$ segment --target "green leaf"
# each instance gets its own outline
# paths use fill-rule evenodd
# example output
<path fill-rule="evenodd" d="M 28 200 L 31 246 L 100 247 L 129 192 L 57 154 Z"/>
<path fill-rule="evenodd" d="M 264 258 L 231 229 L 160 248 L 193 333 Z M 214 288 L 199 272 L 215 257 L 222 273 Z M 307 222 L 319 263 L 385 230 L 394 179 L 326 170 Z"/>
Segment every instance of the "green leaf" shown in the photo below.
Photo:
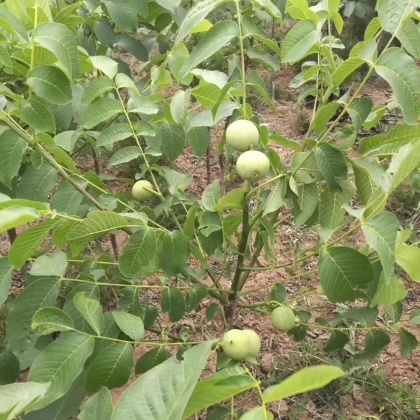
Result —
<path fill-rule="evenodd" d="M 60 147 L 54 146 L 50 146 L 52 147 L 48 147 L 48 151 L 54 158 L 57 163 L 66 168 L 72 173 L 74 174 L 78 174 L 78 170 L 76 166 L 76 162 L 62 149 Z"/>
<path fill-rule="evenodd" d="M 318 271 L 323 289 L 328 299 L 333 303 L 340 302 L 353 301 L 358 297 L 354 289 L 365 286 L 374 280 L 374 270 L 368 258 L 354 249 L 343 247 L 326 248 L 322 253 L 318 265 Z"/>
<path fill-rule="evenodd" d="M 402 267 L 407 273 L 413 281 L 420 282 L 420 248 L 404 244 L 401 244 L 397 247 L 395 255 L 396 259 L 396 263 Z"/>
<path fill-rule="evenodd" d="M 333 191 L 339 189 L 341 185 L 336 181 L 346 179 L 347 175 L 347 162 L 342 152 L 327 143 L 320 143 L 314 150 L 317 164 L 323 175 L 329 190 Z"/>
<path fill-rule="evenodd" d="M 47 105 L 41 99 L 32 97 L 32 98 L 25 102 L 22 107 L 22 114 L 25 121 L 33 128 L 41 132 L 50 132 L 55 133 L 56 127 L 54 117 Z"/>
<path fill-rule="evenodd" d="M 45 398 L 31 407 L 31 411 L 37 409 L 44 407 L 63 396 L 68 392 L 73 382 L 80 374 L 83 370 L 86 361 L 93 351 L 94 345 L 94 339 L 84 334 L 69 332 L 60 336 L 60 338 L 50 344 L 35 360 L 29 372 L 28 381 L 41 382 L 50 382 L 51 385 Z"/>
<path fill-rule="evenodd" d="M 11 34 L 11 35 L 16 36 L 21 40 L 28 41 L 28 32 L 25 28 L 23 24 L 11 13 L 3 6 L 0 10 L 0 19 L 5 30 Z"/>
<path fill-rule="evenodd" d="M 187 311 L 190 312 L 196 309 L 200 302 L 208 295 L 208 291 L 206 287 L 201 284 L 195 284 L 189 291 L 189 295 L 187 301 Z"/>
<path fill-rule="evenodd" d="M 157 240 L 155 230 L 147 227 L 140 227 L 129 239 L 128 244 L 123 249 L 119 260 L 120 270 L 122 274 L 129 278 L 135 277 L 143 268 L 149 266 L 153 261 L 157 252 Z"/>
<path fill-rule="evenodd" d="M 136 32 L 138 25 L 137 13 L 133 8 L 131 3 L 127 0 L 112 0 L 110 1 L 103 1 L 106 7 L 111 18 L 114 22 L 121 30 L 129 32 Z"/>
<path fill-rule="evenodd" d="M 24 199 L 8 199 L 8 197 L 0 193 L 0 209 L 7 209 L 19 207 L 24 207 L 33 209 L 39 211 L 42 216 L 49 212 L 49 204 L 47 203 L 38 202 Z"/>
<path fill-rule="evenodd" d="M 162 293 L 162 299 L 161 304 L 162 312 L 168 313 L 171 322 L 177 322 L 181 320 L 185 314 L 185 301 L 181 292 L 176 287 L 172 286 L 168 286 Z"/>
<path fill-rule="evenodd" d="M 190 103 L 191 92 L 188 88 L 188 91 L 180 90 L 172 97 L 171 102 L 170 108 L 172 117 L 176 124 L 182 124 L 185 119 L 187 115 L 188 107 Z"/>
<path fill-rule="evenodd" d="M 116 123 L 102 130 L 97 140 L 96 145 L 97 147 L 104 146 L 108 146 L 113 144 L 117 142 L 133 136 L 133 133 L 129 125 L 125 123 Z"/>
<path fill-rule="evenodd" d="M 198 87 L 193 88 L 191 93 L 195 98 L 201 105 L 204 109 L 210 109 L 214 107 L 217 103 L 219 99 L 221 93 L 221 89 L 215 85 L 201 81 Z"/>
<path fill-rule="evenodd" d="M 372 330 L 367 333 L 365 344 L 365 350 L 362 352 L 355 355 L 355 360 L 370 360 L 380 354 L 382 350 L 388 346 L 391 340 L 388 334 L 380 330 Z"/>
<path fill-rule="evenodd" d="M 411 19 L 407 19 L 397 32 L 396 36 L 406 50 L 418 60 L 420 57 L 420 46 L 418 41 L 419 31 L 417 25 Z"/>
<path fill-rule="evenodd" d="M 56 219 L 51 219 L 43 222 L 26 230 L 19 235 L 13 243 L 10 249 L 8 257 L 10 262 L 13 264 L 16 269 L 21 269 L 24 265 L 29 257 L 37 252 L 38 248 L 47 236 L 52 228 L 60 221 Z M 13 208 L 14 214 L 19 214 L 19 208 Z M 33 220 L 37 217 L 32 217 L 29 221 Z M 0 211 L 0 215 L 4 212 Z"/>
<path fill-rule="evenodd" d="M 322 229 L 333 230 L 343 223 L 343 218 L 346 212 L 343 206 L 350 203 L 353 194 L 352 185 L 347 181 L 344 183 L 340 183 L 342 190 L 331 191 L 326 188 L 321 190 L 320 197 L 319 216 Z"/>
<path fill-rule="evenodd" d="M 264 407 L 256 407 L 244 413 L 240 418 L 242 420 L 273 420 L 274 418 L 272 412 L 268 410 Z"/>
<path fill-rule="evenodd" d="M 131 113 L 137 113 L 147 115 L 154 115 L 158 113 L 159 109 L 157 105 L 145 96 L 138 94 L 134 92 L 131 92 L 130 97 L 127 104 L 127 110 Z"/>
<path fill-rule="evenodd" d="M 79 284 L 72 289 L 68 294 L 65 301 L 63 309 L 67 314 L 69 314 L 73 321 L 75 329 L 90 333 L 94 332 L 89 326 L 86 320 L 76 307 L 73 300 L 74 296 L 81 292 L 85 293 L 89 297 L 95 299 L 99 299 L 99 287 L 93 282 L 91 283 L 85 283 Z"/>
<path fill-rule="evenodd" d="M 183 153 L 185 144 L 185 133 L 182 125 L 169 123 L 165 121 L 162 127 L 162 148 L 163 152 L 170 160 L 174 161 Z"/>
<path fill-rule="evenodd" d="M 242 31 L 244 39 L 249 38 L 257 40 L 264 45 L 269 48 L 275 53 L 279 56 L 281 55 L 281 50 L 278 46 L 276 41 L 268 38 L 266 34 L 262 28 L 257 24 L 256 18 L 246 15 L 242 15 Z"/>
<path fill-rule="evenodd" d="M 138 158 L 141 154 L 141 152 L 138 146 L 128 146 L 118 150 L 113 154 L 109 160 L 109 164 L 112 166 L 118 165 L 129 162 L 133 160 Z"/>
<path fill-rule="evenodd" d="M 156 366 L 166 361 L 169 357 L 168 353 L 164 346 L 158 346 L 153 349 L 143 354 L 138 360 L 135 367 L 135 374 L 141 374 L 145 373 Z"/>
<path fill-rule="evenodd" d="M 384 271 L 385 281 L 388 282 L 392 277 L 394 272 L 395 254 L 396 239 L 399 226 L 399 221 L 393 213 L 387 212 L 382 212 L 377 216 L 363 223 L 362 228 L 366 241 L 378 254 Z"/>
<path fill-rule="evenodd" d="M 394 275 L 390 280 L 385 280 L 384 275 L 381 275 L 378 286 L 376 292 L 371 301 L 371 306 L 378 305 L 392 305 L 404 299 L 407 295 L 407 291 L 403 281 Z"/>
<path fill-rule="evenodd" d="M 48 196 L 57 181 L 57 170 L 48 163 L 44 163 L 38 168 L 31 166 L 24 172 L 17 188 L 16 195 L 17 198 L 23 198 L 28 200 L 44 202 L 48 202 Z"/>
<path fill-rule="evenodd" d="M 2 347 L 0 350 L 0 383 L 7 384 L 15 382 L 19 379 L 20 369 L 20 364 L 18 359 L 10 349 L 6 347 Z"/>
<path fill-rule="evenodd" d="M 193 347 L 183 353 L 181 362 L 174 357 L 158 365 L 141 376 L 123 393 L 114 410 L 111 420 L 143 420 L 150 419 L 169 420 L 180 419 L 210 354 L 212 346 L 212 342 L 206 342 Z"/>
<path fill-rule="evenodd" d="M 278 210 L 286 203 L 285 196 L 287 187 L 285 178 L 281 178 L 274 186 L 269 195 L 264 203 L 264 209 L 263 216 Z"/>
<path fill-rule="evenodd" d="M 82 220 L 72 229 L 68 232 L 67 239 L 70 242 L 86 242 L 94 238 L 105 234 L 114 229 L 121 229 L 127 227 L 128 225 L 126 218 L 116 213 L 105 211 L 96 211 L 89 213 L 87 218 Z"/>
<path fill-rule="evenodd" d="M 221 308 L 219 304 L 214 302 L 215 303 L 210 304 L 206 311 L 206 322 L 209 323 L 212 321 L 215 315 L 218 311 L 221 311 Z"/>
<path fill-rule="evenodd" d="M 220 198 L 220 199 L 214 208 L 214 211 L 222 211 L 227 209 L 242 210 L 244 198 L 245 198 L 245 190 L 240 188 L 229 191 L 225 196 Z"/>
<path fill-rule="evenodd" d="M 302 369 L 285 380 L 278 385 L 271 386 L 265 390 L 263 394 L 265 403 L 267 403 L 282 400 L 288 397 L 312 391 L 324 387 L 332 381 L 347 375 L 343 370 L 335 366 L 323 365 L 318 365 Z"/>
<path fill-rule="evenodd" d="M 103 313 L 101 304 L 96 299 L 92 299 L 86 296 L 85 292 L 79 292 L 73 297 L 73 301 L 74 305 L 89 325 L 95 332 L 98 336 L 101 335 L 104 330 L 105 326 L 105 321 Z"/>
<path fill-rule="evenodd" d="M 354 102 L 351 106 L 349 110 L 349 114 L 352 120 L 353 125 L 356 132 L 357 132 L 361 129 L 362 125 L 370 114 L 373 106 L 373 101 L 369 98 L 363 97 Z"/>
<path fill-rule="evenodd" d="M 139 341 L 143 338 L 144 332 L 144 327 L 142 319 L 139 317 L 123 311 L 113 311 L 112 314 L 116 323 L 123 333 L 135 341 Z"/>
<path fill-rule="evenodd" d="M 181 77 L 187 76 L 191 70 L 225 46 L 229 42 L 235 37 L 239 36 L 239 28 L 235 21 L 225 20 L 217 23 L 207 32 L 203 35 L 187 59 L 181 71 Z"/>
<path fill-rule="evenodd" d="M 166 232 L 163 238 L 161 255 L 162 255 L 161 265 L 165 273 L 169 276 L 175 276 L 180 273 L 185 266 L 188 260 L 189 254 L 188 249 L 187 242 L 185 238 L 181 232 L 177 231 L 171 232 Z"/>
<path fill-rule="evenodd" d="M 268 92 L 266 83 L 259 75 L 256 71 L 251 71 L 248 75 L 246 85 L 251 87 L 255 89 L 260 95 L 264 100 L 265 102 L 270 108 L 273 113 L 276 113 L 276 108 Z"/>
<path fill-rule="evenodd" d="M 0 63 L 3 64 L 4 67 L 9 67 L 7 68 L 11 69 L 13 65 L 12 63 L 12 59 L 10 56 L 9 51 L 6 45 L 2 44 L 1 46 L 0 44 Z"/>
<path fill-rule="evenodd" d="M 400 350 L 403 357 L 407 358 L 411 356 L 412 352 L 416 350 L 420 343 L 414 335 L 403 328 L 399 328 L 399 332 Z"/>
<path fill-rule="evenodd" d="M 332 74 L 332 79 L 334 86 L 340 86 L 346 78 L 358 69 L 365 62 L 359 58 L 354 56 L 350 56 L 337 67 Z"/>
<path fill-rule="evenodd" d="M 7 129 L 0 134 L 0 166 L 2 169 L 0 172 L 0 183 L 2 183 L 9 188 L 11 188 L 11 182 L 19 172 L 26 144 L 24 140 L 19 137 L 16 133 L 11 130 Z"/>
<path fill-rule="evenodd" d="M 27 82 L 31 89 L 41 98 L 53 104 L 63 105 L 72 101 L 72 91 L 70 82 L 63 71 L 56 67 L 48 65 L 40 65 L 33 69 L 29 75 Z"/>
<path fill-rule="evenodd" d="M 67 256 L 63 251 L 58 250 L 51 255 L 44 254 L 36 258 L 29 272 L 33 276 L 40 277 L 45 276 L 43 277 L 53 276 L 64 277 L 65 273 L 66 273 L 68 264 L 67 260 Z"/>
<path fill-rule="evenodd" d="M 318 22 L 318 18 L 315 12 L 310 9 L 308 5 L 308 0 L 288 0 L 286 6 L 286 11 L 290 16 L 290 17 L 294 19 L 299 20 L 309 19 L 315 21 L 313 22 Z"/>
<path fill-rule="evenodd" d="M 392 176 L 392 183 L 390 187 L 387 192 L 389 193 L 395 190 L 412 171 L 417 168 L 420 164 L 420 143 L 417 138 L 416 140 L 408 144 L 401 147 L 391 160 L 391 161 L 386 172 Z"/>
<path fill-rule="evenodd" d="M 79 125 L 87 129 L 90 129 L 103 122 L 118 115 L 118 114 L 124 112 L 119 101 L 115 99 L 111 98 L 101 98 L 87 106 L 85 110 L 82 114 L 79 120 Z"/>
<path fill-rule="evenodd" d="M 270 140 L 278 144 L 283 147 L 285 147 L 292 150 L 297 152 L 301 152 L 303 149 L 301 145 L 299 143 L 295 141 L 278 134 L 270 133 L 269 137 L 269 141 Z"/>
<path fill-rule="evenodd" d="M 189 418 L 195 414 L 214 405 L 231 398 L 251 388 L 255 387 L 255 381 L 247 374 L 243 368 L 237 366 L 228 368 L 222 370 L 213 375 L 210 379 L 198 382 L 191 396 L 187 406 L 183 414 L 184 419 Z"/>
<path fill-rule="evenodd" d="M 122 35 L 117 37 L 114 47 L 119 46 L 130 54 L 135 57 L 141 61 L 145 62 L 149 60 L 149 56 L 148 51 L 145 45 L 138 40 L 131 36 L 127 35 Z"/>
<path fill-rule="evenodd" d="M 2 420 L 11 420 L 16 419 L 18 415 L 24 412 L 26 408 L 30 406 L 33 403 L 43 398 L 51 385 L 47 383 L 25 382 L 21 382 L 19 383 L 9 384 L 4 386 L 0 386 L 0 415 Z"/>
<path fill-rule="evenodd" d="M 0 306 L 5 302 L 9 294 L 9 290 L 11 283 L 11 278 L 13 270 L 13 266 L 8 262 L 6 258 L 0 258 Z M 0 215 L 1 217 L 1 210 Z"/>
<path fill-rule="evenodd" d="M 328 341 L 323 349 L 326 352 L 332 352 L 334 351 L 343 349 L 349 340 L 349 339 L 348 335 L 343 332 L 339 330 L 333 330 L 328 340 Z"/>
<path fill-rule="evenodd" d="M 376 8 L 381 26 L 382 29 L 393 34 L 398 29 L 402 22 L 406 19 L 415 11 L 416 7 L 416 2 L 412 0 L 378 0 L 377 3 Z"/>
<path fill-rule="evenodd" d="M 189 10 L 178 29 L 176 40 L 175 42 L 178 43 L 187 36 L 191 33 L 191 32 L 197 25 L 200 22 L 213 10 L 214 10 L 222 4 L 227 2 L 229 0 L 203 0 L 196 3 Z"/>
<path fill-rule="evenodd" d="M 68 392 L 62 397 L 47 406 L 35 411 L 32 411 L 25 415 L 25 420 L 65 419 L 74 419 L 79 412 L 79 408 L 86 397 L 86 392 L 84 388 L 85 377 L 87 377 L 84 370 L 76 379 L 71 386 Z"/>
<path fill-rule="evenodd" d="M 69 315 L 59 308 L 49 307 L 38 309 L 38 311 L 33 316 L 31 325 L 32 329 L 37 330 L 38 335 L 48 335 L 57 332 L 66 331 L 70 331 L 74 329 L 73 321 Z"/>
<path fill-rule="evenodd" d="M 410 316 L 410 320 L 413 324 L 418 325 L 420 325 L 420 309 L 413 310 Z"/>
<path fill-rule="evenodd" d="M 201 198 L 203 207 L 207 210 L 210 211 L 214 211 L 215 208 L 220 199 L 220 184 L 219 180 L 215 180 L 213 183 L 208 185 L 204 190 Z"/>
<path fill-rule="evenodd" d="M 208 149 L 210 142 L 210 131 L 208 127 L 193 127 L 186 132 L 186 142 L 190 145 L 192 153 L 198 156 L 203 156 Z"/>
<path fill-rule="evenodd" d="M 57 191 L 51 201 L 51 208 L 62 214 L 73 215 L 77 214 L 79 207 L 83 200 L 84 196 L 68 181 L 63 181 L 60 185 Z M 82 185 L 83 188 L 88 184 L 84 181 Z M 80 185 L 80 181 L 76 181 L 79 185 Z"/>
<path fill-rule="evenodd" d="M 262 65 L 272 72 L 276 72 L 280 70 L 280 65 L 276 57 L 274 57 L 269 53 L 263 52 L 255 48 L 247 47 L 245 51 L 246 56 L 253 62 L 258 63 Z M 261 87 L 256 89 L 261 92 Z"/>
<path fill-rule="evenodd" d="M 89 59 L 91 62 L 94 68 L 100 71 L 104 74 L 110 79 L 114 79 L 114 78 L 118 72 L 118 63 L 114 60 L 106 56 L 90 56 Z"/>
<path fill-rule="evenodd" d="M 401 147 L 411 142 L 415 142 L 420 135 L 420 126 L 412 126 L 405 124 L 399 124 L 388 132 L 386 136 L 380 135 L 371 136 L 362 141 L 359 149 L 361 155 L 377 156 L 381 157 L 385 156 L 390 157 L 399 151 Z"/>
<path fill-rule="evenodd" d="M 108 18 L 104 16 L 99 20 L 95 22 L 94 27 L 94 31 L 100 43 L 108 47 L 113 47 L 114 43 L 115 43 L 116 35 L 114 27 Z"/>
<path fill-rule="evenodd" d="M 293 154 L 292 159 L 292 168 L 294 176 L 297 182 L 302 182 L 306 184 L 313 183 L 317 181 L 321 181 L 323 179 L 323 175 L 318 166 L 317 162 L 315 158 L 314 153 L 310 152 L 298 152 Z"/>
<path fill-rule="evenodd" d="M 86 390 L 90 393 L 94 393 L 100 390 L 101 386 L 105 386 L 109 389 L 120 387 L 127 383 L 130 377 L 133 361 L 133 347 L 128 343 L 116 343 L 107 347 L 95 357 L 87 372 L 86 385 Z"/>
<path fill-rule="evenodd" d="M 109 77 L 101 75 L 96 79 L 94 81 L 90 82 L 83 94 L 81 101 L 81 104 L 84 106 L 91 104 L 94 100 L 103 94 L 111 90 L 115 89 L 115 85 L 113 81 Z"/>
<path fill-rule="evenodd" d="M 31 222 L 35 220 L 41 216 L 36 210 L 28 208 L 20 207 L 12 207 L 14 208 L 0 210 L 0 233 L 26 224 Z"/>
<path fill-rule="evenodd" d="M 84 405 L 80 413 L 77 418 L 79 420 L 110 420 L 112 413 L 113 407 L 111 394 L 106 387 L 102 386 L 99 391 L 90 398 Z"/>
<path fill-rule="evenodd" d="M 74 151 L 74 147 L 81 133 L 81 129 L 77 129 L 79 130 L 70 130 L 59 133 L 55 136 L 54 135 L 54 140 L 55 144 L 64 150 L 70 153 Z"/>
<path fill-rule="evenodd" d="M 389 83 L 398 102 L 402 110 L 405 122 L 408 124 L 415 125 L 420 114 L 420 101 L 418 100 L 420 93 L 420 71 L 412 58 L 401 49 L 396 47 L 392 47 L 385 51 L 379 58 L 375 67 L 375 72 Z"/>
<path fill-rule="evenodd" d="M 67 76 L 70 80 L 78 74 L 79 66 L 77 46 L 77 40 L 73 33 L 68 27 L 63 24 L 55 22 L 47 22 L 36 27 L 32 35 L 34 41 L 46 49 L 52 52 L 56 57 L 61 68 L 65 71 Z"/>
<path fill-rule="evenodd" d="M 272 301 L 276 302 L 281 303 L 285 302 L 287 300 L 288 294 L 286 287 L 281 283 L 276 283 L 268 296 L 267 301 Z"/>
<path fill-rule="evenodd" d="M 309 54 L 311 50 L 320 40 L 320 32 L 313 21 L 307 20 L 303 20 L 294 25 L 288 32 L 283 42 L 282 49 L 281 59 L 283 63 L 292 63 L 300 60 Z"/>
<path fill-rule="evenodd" d="M 31 329 L 32 319 L 33 315 L 40 309 L 44 307 L 54 307 L 60 288 L 60 283 L 57 279 L 51 278 L 41 278 L 35 280 L 28 285 L 24 289 L 14 300 L 9 314 L 6 331 L 6 335 L 9 346 L 15 352 L 23 352 L 35 343 L 38 335 Z"/>
<path fill-rule="evenodd" d="M 390 319 L 393 324 L 395 324 L 399 322 L 401 318 L 403 311 L 403 305 L 401 301 L 389 306 L 385 306 L 384 309 L 386 313 Z"/>
<path fill-rule="evenodd" d="M 308 221 L 313 214 L 317 208 L 318 204 L 318 189 L 317 184 L 314 183 L 310 184 L 303 184 L 298 186 L 298 197 L 293 196 L 294 200 L 293 201 L 298 205 L 293 207 L 293 214 L 295 215 L 296 223 L 299 225 L 301 225 Z"/>
<path fill-rule="evenodd" d="M 358 159 L 352 162 L 355 177 L 355 181 L 357 189 L 361 202 L 366 205 L 369 201 L 369 200 L 378 189 L 382 181 L 384 176 L 384 172 L 379 165 L 364 159 Z"/>
<path fill-rule="evenodd" d="M 337 315 L 334 319 L 334 323 L 338 323 L 342 321 L 352 321 L 360 323 L 364 326 L 368 326 L 373 324 L 375 322 L 379 312 L 377 307 L 373 308 L 362 307 L 358 308 L 351 308 Z"/>
<path fill-rule="evenodd" d="M 320 107 L 317 112 L 314 119 L 313 126 L 314 130 L 319 136 L 323 130 L 325 130 L 327 123 L 333 118 L 340 106 L 339 102 L 332 102 L 327 104 Z"/>

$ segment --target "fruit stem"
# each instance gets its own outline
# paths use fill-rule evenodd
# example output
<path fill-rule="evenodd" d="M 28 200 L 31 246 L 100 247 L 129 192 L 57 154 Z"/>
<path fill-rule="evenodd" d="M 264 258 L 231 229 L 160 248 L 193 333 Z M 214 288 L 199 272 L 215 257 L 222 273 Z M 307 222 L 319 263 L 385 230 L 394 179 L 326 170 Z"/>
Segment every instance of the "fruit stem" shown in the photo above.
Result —
<path fill-rule="evenodd" d="M 246 96 L 246 74 L 245 61 L 244 44 L 243 39 L 242 20 L 242 16 L 240 7 L 239 0 L 235 0 L 239 30 L 239 34 L 240 56 L 241 62 L 242 84 L 242 111 L 244 116 L 246 116 L 246 103 L 247 105 Z"/>
<path fill-rule="evenodd" d="M 264 245 L 264 242 L 261 240 L 258 245 L 253 254 L 249 264 L 250 267 L 254 267 L 256 263 Z M 242 272 L 241 281 L 239 285 L 239 291 L 241 291 L 251 273 L 251 271 L 243 271 L 243 267 L 241 265 L 238 269 Z M 281 210 L 282 209 L 279 209 L 273 213 L 270 220 L 271 224 L 272 226 L 278 217 Z"/>
<path fill-rule="evenodd" d="M 254 382 L 254 389 L 255 387 L 258 391 L 260 398 L 261 398 L 262 406 L 264 413 L 264 420 L 266 420 L 268 419 L 267 415 L 267 411 L 265 403 L 265 401 L 262 389 L 261 388 L 260 383 L 252 374 L 246 366 L 246 365 L 242 363 L 242 366 L 246 373 Z"/>
<path fill-rule="evenodd" d="M 230 324 L 233 319 L 239 293 L 241 289 L 241 276 L 242 272 L 241 268 L 243 265 L 245 258 L 250 230 L 249 219 L 249 199 L 245 193 L 243 205 L 242 218 L 242 230 L 241 237 L 238 248 L 238 254 L 236 267 L 232 282 L 231 289 L 232 292 L 229 296 L 229 305 L 225 306 L 226 317 Z M 244 188 L 246 194 L 250 191 L 251 184 L 249 180 L 245 180 Z"/>

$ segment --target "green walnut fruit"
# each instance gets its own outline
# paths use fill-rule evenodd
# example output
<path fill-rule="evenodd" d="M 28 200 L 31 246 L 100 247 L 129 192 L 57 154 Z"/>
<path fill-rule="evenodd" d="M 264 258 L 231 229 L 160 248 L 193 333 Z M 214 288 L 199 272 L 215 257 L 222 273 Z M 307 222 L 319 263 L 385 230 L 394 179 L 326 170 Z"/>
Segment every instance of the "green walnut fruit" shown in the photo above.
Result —
<path fill-rule="evenodd" d="M 286 306 L 282 306 L 274 309 L 271 315 L 271 321 L 274 328 L 280 331 L 288 331 L 296 326 L 295 315 L 292 309 Z"/>
<path fill-rule="evenodd" d="M 226 134 L 226 143 L 233 148 L 238 151 L 243 152 L 249 150 L 250 147 L 255 148 L 258 146 L 259 138 L 259 134 L 258 129 L 255 124 L 248 120 L 236 120 L 227 127 Z"/>
<path fill-rule="evenodd" d="M 249 340 L 249 347 L 248 356 L 253 357 L 253 358 L 257 357 L 261 350 L 261 340 L 259 336 L 255 331 L 251 330 L 247 329 L 249 330 L 243 330 L 243 333 L 246 334 Z"/>
<path fill-rule="evenodd" d="M 237 160 L 236 164 L 236 168 L 239 175 L 242 179 L 255 181 L 267 176 L 270 170 L 270 162 L 267 156 L 263 153 L 259 151 L 251 150 L 245 152 L 241 154 Z"/>
<path fill-rule="evenodd" d="M 243 360 L 249 356 L 250 346 L 250 342 L 248 334 L 241 330 L 236 329 L 232 329 L 225 334 L 222 341 L 222 347 L 224 352 L 230 359 L 235 360 Z"/>
<path fill-rule="evenodd" d="M 153 190 L 153 186 L 152 185 L 149 181 L 145 180 L 139 180 L 133 185 L 132 192 L 133 198 L 138 201 L 141 202 L 145 201 L 149 199 L 153 196 L 153 192 L 149 190 Z"/>

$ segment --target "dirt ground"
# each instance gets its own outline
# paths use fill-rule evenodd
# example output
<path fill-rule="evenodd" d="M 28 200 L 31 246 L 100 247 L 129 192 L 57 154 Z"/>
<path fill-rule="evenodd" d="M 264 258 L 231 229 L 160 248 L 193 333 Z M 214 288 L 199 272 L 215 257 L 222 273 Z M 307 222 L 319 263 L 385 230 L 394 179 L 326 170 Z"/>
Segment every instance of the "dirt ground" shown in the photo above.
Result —
<path fill-rule="evenodd" d="M 329 337 L 328 331 L 309 330 L 308 341 L 304 344 L 297 344 L 288 335 L 275 331 L 271 326 L 269 316 L 246 308 L 239 308 L 235 328 L 252 328 L 259 333 L 262 339 L 262 351 L 259 361 L 260 367 L 252 367 L 253 371 L 265 387 L 278 381 L 282 371 L 291 374 L 293 369 L 314 363 L 316 358 L 320 359 L 324 357 L 319 350 Z M 357 383 L 344 395 L 340 395 L 333 405 L 325 403 L 318 393 L 307 397 L 297 397 L 269 406 L 277 419 L 323 419 L 392 418 L 381 412 L 381 406 L 359 388 Z M 299 278 L 288 280 L 295 274 L 293 270 L 280 269 L 267 272 L 263 271 L 252 274 L 244 290 L 268 286 L 264 290 L 244 298 L 242 304 L 251 304 L 265 300 L 271 285 L 283 281 L 289 293 L 289 298 L 299 311 L 309 308 L 319 314 L 333 316 L 334 307 L 315 295 L 309 293 L 318 286 L 315 272 L 316 260 L 306 267 L 309 273 L 306 279 Z M 287 87 L 297 71 L 293 68 L 287 68 L 274 78 L 273 84 L 281 94 L 275 102 L 278 113 L 274 115 L 268 108 L 261 106 L 256 111 L 261 121 L 269 125 L 270 129 L 293 139 L 300 140 L 304 134 L 298 120 L 298 112 L 311 112 L 311 108 L 305 109 L 295 103 L 296 92 Z M 415 352 L 410 358 L 402 358 L 399 351 L 398 335 L 394 334 L 390 345 L 374 362 L 374 369 L 379 368 L 385 371 L 391 384 L 404 383 L 413 386 L 420 396 L 420 351 Z M 223 318 L 219 312 L 210 324 L 205 322 L 205 311 L 211 301 L 204 301 L 195 312 L 173 327 L 173 334 L 179 332 L 182 327 L 188 327 L 191 332 L 190 338 L 196 340 L 204 340 L 220 336 L 224 328 Z M 303 249 L 314 243 L 314 235 L 308 230 L 297 228 L 291 220 L 286 220 L 279 229 L 276 252 L 281 256 L 282 263 L 293 260 L 294 246 L 298 243 Z M 206 158 L 193 157 L 188 151 L 175 162 L 175 166 L 185 172 L 193 175 L 194 180 L 189 191 L 199 196 L 208 184 Z M 223 132 L 223 125 L 212 131 L 212 141 L 210 159 L 211 175 L 212 181 L 221 176 L 217 147 Z M 408 320 L 410 312 L 420 308 L 420 285 L 413 282 L 406 282 L 410 293 L 404 303 L 405 314 L 403 322 Z M 367 85 L 366 92 L 377 104 L 383 103 L 391 97 L 389 91 L 382 83 Z M 259 397 L 255 391 L 236 398 L 236 405 L 245 410 L 260 404 Z M 6 235 L 1 235 L 0 240 L 0 256 L 7 255 L 9 244 Z M 273 146 L 286 162 L 290 157 L 290 153 L 278 146 Z M 144 298 L 159 304 L 159 296 L 151 292 L 146 292 Z M 216 370 L 216 362 L 215 358 L 209 362 L 207 375 Z M 123 183 L 112 182 L 112 189 L 116 191 L 126 188 Z M 146 346 L 141 346 L 136 349 L 136 359 L 148 350 Z M 114 402 L 118 400 L 125 388 L 113 391 Z M 353 345 L 360 349 L 364 337 L 358 337 Z M 420 330 L 410 327 L 408 329 L 420 339 Z M 293 300 L 303 292 L 309 294 L 305 299 Z M 125 243 L 125 237 L 118 237 L 120 247 Z M 16 293 L 22 285 L 16 278 Z M 351 239 L 357 244 L 357 235 Z"/>

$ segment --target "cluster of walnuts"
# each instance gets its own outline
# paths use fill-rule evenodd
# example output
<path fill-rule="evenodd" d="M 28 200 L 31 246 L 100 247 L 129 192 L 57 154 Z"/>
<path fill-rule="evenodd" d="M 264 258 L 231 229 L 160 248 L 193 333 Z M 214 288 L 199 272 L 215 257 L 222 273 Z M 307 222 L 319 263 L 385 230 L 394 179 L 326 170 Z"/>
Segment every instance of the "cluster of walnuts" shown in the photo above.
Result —
<path fill-rule="evenodd" d="M 255 331 L 247 329 L 246 330 L 232 329 L 227 332 L 224 336 L 221 345 L 226 356 L 233 360 L 247 360 L 252 361 L 259 355 L 261 348 L 261 340 L 259 336 Z M 296 326 L 296 318 L 292 308 L 285 306 L 279 306 L 272 311 L 271 320 L 273 327 L 277 330 L 285 332 Z"/>

